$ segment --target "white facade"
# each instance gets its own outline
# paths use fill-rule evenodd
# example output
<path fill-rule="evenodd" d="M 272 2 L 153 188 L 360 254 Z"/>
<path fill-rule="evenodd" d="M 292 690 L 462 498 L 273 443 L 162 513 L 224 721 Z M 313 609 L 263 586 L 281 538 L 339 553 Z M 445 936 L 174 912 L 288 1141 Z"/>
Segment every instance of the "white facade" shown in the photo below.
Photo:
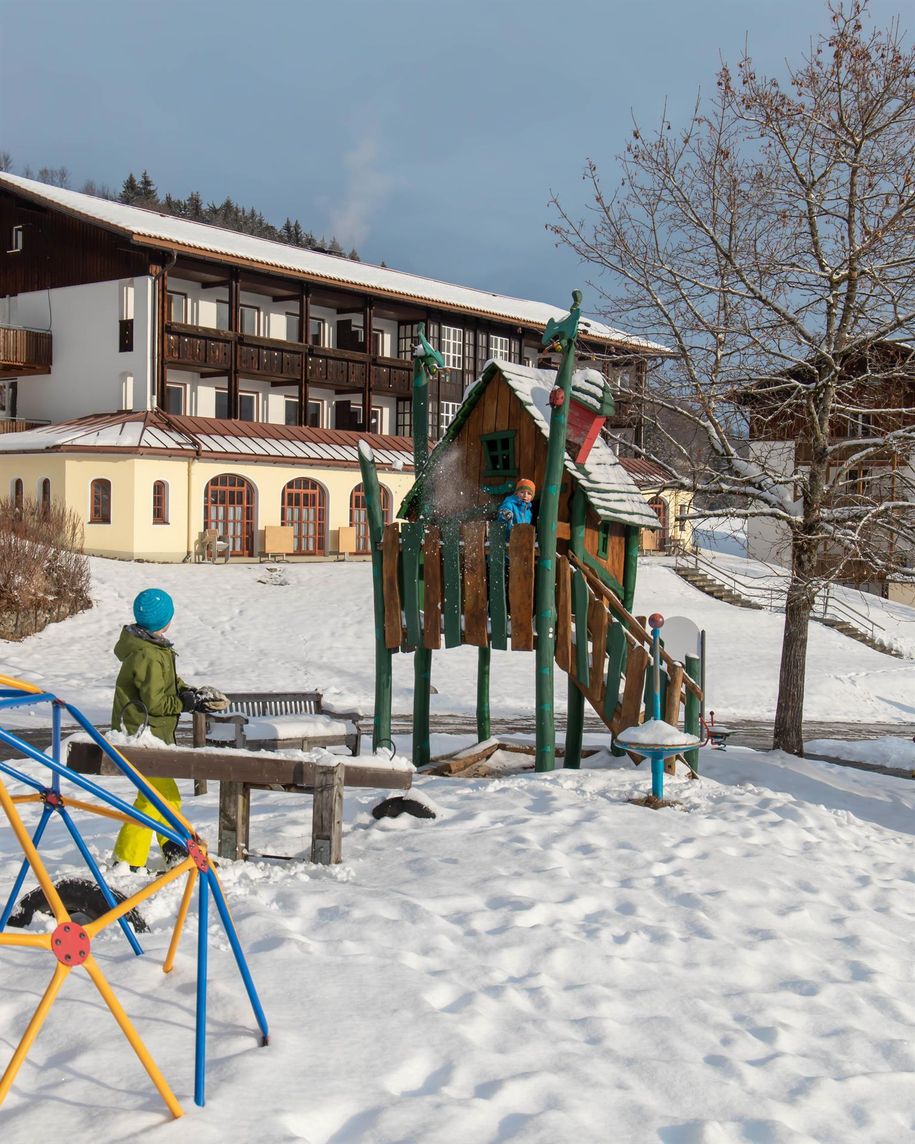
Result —
<path fill-rule="evenodd" d="M 746 529 L 748 557 L 765 562 L 789 566 L 791 561 L 791 532 L 778 520 L 765 516 L 748 517 Z M 757 441 L 747 443 L 747 459 L 759 464 L 765 471 L 774 475 L 787 477 L 795 471 L 795 442 L 775 442 Z"/>

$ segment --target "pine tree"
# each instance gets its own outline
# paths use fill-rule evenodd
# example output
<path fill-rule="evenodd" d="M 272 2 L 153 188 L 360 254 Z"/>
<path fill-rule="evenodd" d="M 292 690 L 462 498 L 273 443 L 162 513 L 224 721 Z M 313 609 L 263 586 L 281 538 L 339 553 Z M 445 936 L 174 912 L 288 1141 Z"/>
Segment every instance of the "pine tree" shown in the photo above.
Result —
<path fill-rule="evenodd" d="M 145 203 L 152 204 L 158 203 L 158 192 L 155 184 L 145 168 L 141 175 L 138 185 L 139 198 Z"/>
<path fill-rule="evenodd" d="M 131 171 L 128 176 L 124 181 L 119 198 L 121 202 L 129 204 L 136 203 L 140 197 L 139 188 L 139 184 Z"/>

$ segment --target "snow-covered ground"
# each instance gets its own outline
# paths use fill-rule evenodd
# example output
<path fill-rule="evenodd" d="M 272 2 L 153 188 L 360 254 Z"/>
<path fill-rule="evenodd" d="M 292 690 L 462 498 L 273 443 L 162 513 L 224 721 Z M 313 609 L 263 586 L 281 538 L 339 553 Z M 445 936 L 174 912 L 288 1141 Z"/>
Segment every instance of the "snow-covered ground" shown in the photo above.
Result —
<path fill-rule="evenodd" d="M 681 804 L 658 812 L 628 802 L 650 788 L 648 769 L 601 753 L 583 770 L 482 779 L 418 778 L 415 787 L 440 808 L 437 820 L 371 818 L 380 791 L 346 791 L 343 865 L 328 868 L 264 860 L 221 864 L 221 875 L 271 1028 L 271 1045 L 258 1048 L 255 1024 L 219 924 L 211 922 L 208 1101 L 203 1111 L 192 1105 L 195 918 L 190 919 L 173 974 L 160 972 L 181 890 L 174 884 L 145 907 L 147 957 L 134 959 L 115 926 L 94 943 L 94 953 L 189 1115 L 174 1124 L 85 975 L 72 973 L 0 1113 L 1 1144 L 66 1134 L 70 1140 L 351 1144 L 650 1144 L 894 1143 L 915 1138 L 915 989 L 911 937 L 915 914 L 915 782 L 788 756 L 733 749 L 700 752 L 701 780 L 667 779 L 666 792 Z M 2 645 L 2 672 L 36 680 L 106 719 L 115 664 L 110 649 L 136 590 L 157 582 L 174 594 L 178 608 L 174 632 L 187 678 L 231 688 L 323 687 L 329 700 L 370 706 L 372 657 L 368 566 L 156 567 L 93 560 L 96 608 L 22 643 Z M 641 569 L 639 611 L 689 615 L 710 632 L 712 704 L 722 717 L 772 715 L 781 618 L 736 610 L 695 592 L 659 563 Z M 891 660 L 825 629 L 813 628 L 808 679 L 809 717 L 896 720 L 907 741 L 915 707 L 915 664 Z M 0 953 L 0 1068 L 10 1056 L 52 973 L 47 953 L 2 949 Z M 264 791 L 253 796 L 252 846 L 274 854 L 307 854 L 310 799 Z M 474 701 L 474 653 L 464 649 L 435 656 L 434 711 L 470 711 Z M 531 711 L 532 656 L 494 655 L 493 714 Z M 42 847 L 55 876 L 82 872 L 74 846 L 55 824 Z M 206 839 L 216 838 L 216 801 L 213 793 L 186 801 L 185 811 Z M 92 851 L 107 860 L 115 831 L 104 819 L 81 817 Z M 0 825 L 0 887 L 11 886 L 20 859 L 10 831 Z M 395 708 L 409 710 L 411 659 L 397 655 Z M 433 752 L 468 742 L 435 735 Z M 115 872 L 114 883 L 129 891 L 138 878 Z"/>

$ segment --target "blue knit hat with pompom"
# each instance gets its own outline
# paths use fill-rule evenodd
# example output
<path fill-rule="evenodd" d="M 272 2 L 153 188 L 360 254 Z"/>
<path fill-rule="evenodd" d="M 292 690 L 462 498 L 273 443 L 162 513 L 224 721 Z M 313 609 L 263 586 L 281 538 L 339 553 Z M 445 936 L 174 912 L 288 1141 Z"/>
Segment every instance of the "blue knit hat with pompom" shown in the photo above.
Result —
<path fill-rule="evenodd" d="M 162 589 L 156 588 L 149 588 L 138 594 L 133 603 L 133 611 L 135 619 L 137 625 L 151 632 L 161 631 L 170 623 L 174 614 L 174 604 L 170 595 Z"/>

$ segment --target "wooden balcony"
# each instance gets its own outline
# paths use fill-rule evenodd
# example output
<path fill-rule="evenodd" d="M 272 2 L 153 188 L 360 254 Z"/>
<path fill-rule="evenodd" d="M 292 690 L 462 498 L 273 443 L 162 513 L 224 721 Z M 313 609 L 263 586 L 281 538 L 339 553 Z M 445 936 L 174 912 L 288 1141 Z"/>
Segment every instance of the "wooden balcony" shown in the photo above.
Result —
<path fill-rule="evenodd" d="M 50 374 L 51 370 L 52 356 L 52 336 L 50 332 L 13 327 L 0 326 L 0 379 L 15 378 L 30 375 Z"/>
<path fill-rule="evenodd" d="M 49 425 L 50 421 L 39 421 L 27 420 L 19 418 L 0 418 L 0 434 L 5 434 L 23 432 L 43 427 Z"/>
<path fill-rule="evenodd" d="M 174 323 L 166 327 L 165 344 L 165 360 L 168 365 L 197 372 L 203 377 L 225 376 L 231 366 L 233 345 L 236 353 L 236 365 L 239 376 L 264 380 L 280 385 L 295 385 L 302 377 L 303 358 L 307 358 L 307 379 L 309 383 L 341 391 L 364 392 L 369 371 L 369 358 L 359 351 L 305 345 L 301 343 Z M 402 358 L 372 358 L 371 375 L 373 392 L 405 396 L 411 393 L 412 363 Z"/>

